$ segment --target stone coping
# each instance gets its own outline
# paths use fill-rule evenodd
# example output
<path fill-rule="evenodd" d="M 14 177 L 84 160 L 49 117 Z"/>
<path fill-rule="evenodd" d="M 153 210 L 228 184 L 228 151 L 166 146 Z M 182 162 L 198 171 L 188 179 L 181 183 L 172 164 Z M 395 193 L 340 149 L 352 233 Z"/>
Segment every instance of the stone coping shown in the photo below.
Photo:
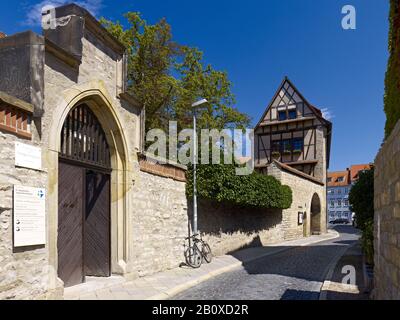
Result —
<path fill-rule="evenodd" d="M 279 167 L 282 169 L 287 171 L 304 178 L 320 185 L 324 186 L 325 184 L 325 183 L 309 175 L 287 165 L 280 162 L 276 160 L 272 161 Z"/>
<path fill-rule="evenodd" d="M 0 101 L 24 111 L 33 115 L 34 109 L 33 105 L 18 98 L 12 96 L 2 91 L 0 91 Z"/>

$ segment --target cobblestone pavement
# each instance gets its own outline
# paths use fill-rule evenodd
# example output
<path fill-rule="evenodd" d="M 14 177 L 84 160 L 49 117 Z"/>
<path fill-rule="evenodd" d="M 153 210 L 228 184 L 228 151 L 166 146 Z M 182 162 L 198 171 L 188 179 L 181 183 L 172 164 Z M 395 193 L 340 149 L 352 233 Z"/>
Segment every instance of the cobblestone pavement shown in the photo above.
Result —
<path fill-rule="evenodd" d="M 359 236 L 357 231 L 349 226 L 339 226 L 335 228 L 340 234 L 339 238 L 303 247 L 297 247 L 253 261 L 233 271 L 216 277 L 173 297 L 173 300 L 230 300 L 234 299 L 243 300 L 251 299 L 258 300 L 308 300 L 319 299 L 320 290 L 329 268 L 348 248 L 356 242 Z"/>

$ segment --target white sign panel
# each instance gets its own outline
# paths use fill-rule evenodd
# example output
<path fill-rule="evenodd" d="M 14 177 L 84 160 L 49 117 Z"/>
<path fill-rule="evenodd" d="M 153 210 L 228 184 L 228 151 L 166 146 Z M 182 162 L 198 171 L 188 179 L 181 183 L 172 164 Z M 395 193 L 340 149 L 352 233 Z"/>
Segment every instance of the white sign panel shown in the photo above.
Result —
<path fill-rule="evenodd" d="M 14 215 L 13 219 L 14 227 L 14 247 L 22 247 L 27 246 L 42 245 L 46 244 L 46 233 L 45 210 L 45 202 L 46 194 L 45 189 L 20 186 L 14 186 Z"/>
<path fill-rule="evenodd" d="M 15 142 L 15 165 L 21 167 L 29 168 L 38 170 L 42 170 L 42 155 L 41 148 L 19 142 Z"/>

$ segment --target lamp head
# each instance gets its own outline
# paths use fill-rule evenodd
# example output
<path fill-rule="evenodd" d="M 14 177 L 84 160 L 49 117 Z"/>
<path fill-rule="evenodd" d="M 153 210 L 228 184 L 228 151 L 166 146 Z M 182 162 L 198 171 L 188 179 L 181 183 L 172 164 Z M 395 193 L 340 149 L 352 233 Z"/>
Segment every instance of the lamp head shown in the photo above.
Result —
<path fill-rule="evenodd" d="M 200 100 L 192 104 L 192 108 L 195 108 L 200 106 L 201 105 L 208 103 L 208 100 L 207 99 L 204 99 Z"/>

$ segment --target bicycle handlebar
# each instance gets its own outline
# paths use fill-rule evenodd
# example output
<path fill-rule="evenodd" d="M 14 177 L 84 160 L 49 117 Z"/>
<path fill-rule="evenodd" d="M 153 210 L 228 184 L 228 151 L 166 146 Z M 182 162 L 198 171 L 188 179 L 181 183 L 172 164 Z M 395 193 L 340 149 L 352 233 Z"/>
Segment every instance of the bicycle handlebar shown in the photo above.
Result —
<path fill-rule="evenodd" d="M 189 237 L 185 238 L 185 240 L 188 240 L 197 238 L 199 235 L 201 239 L 201 235 L 200 234 L 196 234 L 194 235 L 193 235 Z"/>

